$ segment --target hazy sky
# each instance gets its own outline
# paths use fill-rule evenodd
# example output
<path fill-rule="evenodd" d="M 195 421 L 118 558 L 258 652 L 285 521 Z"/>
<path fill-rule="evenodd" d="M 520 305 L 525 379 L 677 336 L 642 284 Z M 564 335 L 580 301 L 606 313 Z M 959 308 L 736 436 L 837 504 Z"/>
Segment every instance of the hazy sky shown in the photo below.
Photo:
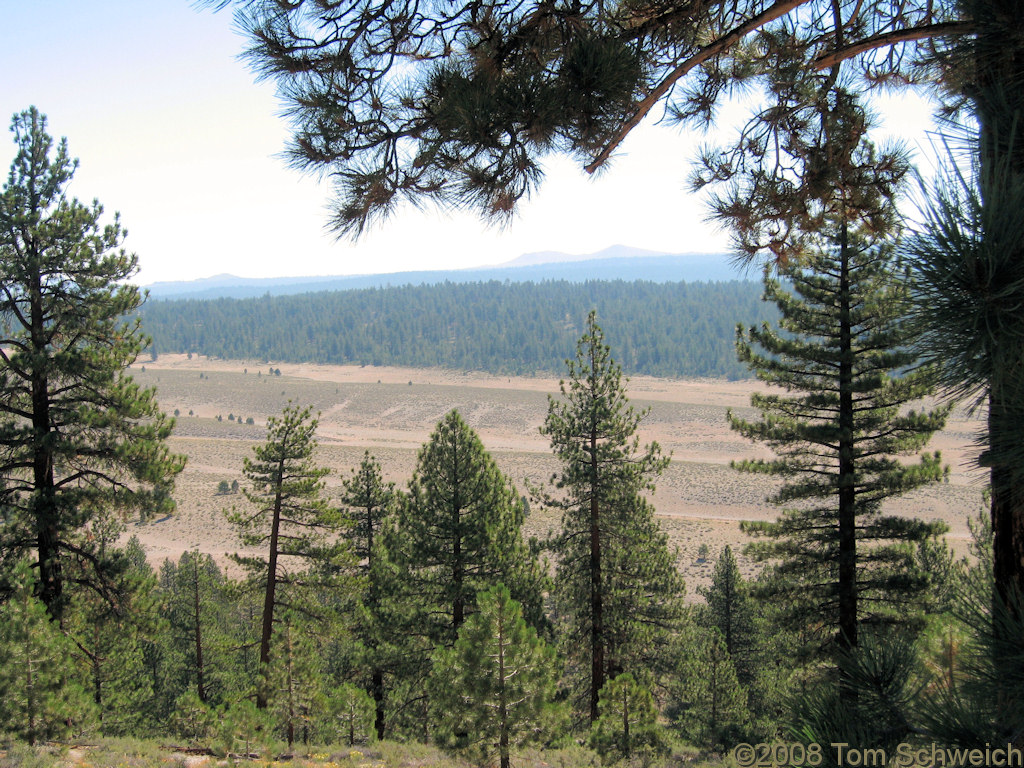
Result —
<path fill-rule="evenodd" d="M 289 134 L 271 82 L 257 84 L 246 64 L 236 58 L 247 42 L 235 30 L 229 12 L 196 11 L 187 0 L 0 0 L 0 122 L 33 104 L 49 117 L 50 134 L 68 137 L 70 153 L 81 161 L 71 192 L 83 200 L 99 199 L 109 213 L 119 211 L 129 235 L 125 245 L 140 256 L 139 282 L 198 278 L 225 272 L 252 277 L 389 272 L 410 269 L 456 268 L 498 263 L 541 249 L 587 254 L 617 243 L 666 252 L 725 251 L 728 236 L 707 223 L 703 198 L 688 192 L 686 180 L 695 151 L 704 138 L 672 128 L 644 126 L 629 139 L 609 170 L 595 180 L 565 159 L 552 159 L 542 191 L 523 206 L 518 217 L 505 229 L 488 228 L 471 215 L 406 209 L 355 243 L 337 240 L 324 230 L 329 187 L 288 169 L 279 156 Z M 928 107 L 899 96 L 886 127 L 916 145 L 927 144 Z M 9 135 L 0 141 L 0 165 L 4 179 L 15 149 Z"/>

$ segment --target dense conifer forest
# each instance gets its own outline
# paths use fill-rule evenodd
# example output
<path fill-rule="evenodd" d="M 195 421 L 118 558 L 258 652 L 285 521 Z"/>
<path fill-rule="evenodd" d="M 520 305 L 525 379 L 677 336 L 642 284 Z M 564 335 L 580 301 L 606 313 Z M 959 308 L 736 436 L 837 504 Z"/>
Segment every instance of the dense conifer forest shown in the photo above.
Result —
<path fill-rule="evenodd" d="M 740 378 L 750 375 L 736 357 L 734 344 L 736 323 L 751 325 L 776 316 L 774 310 L 761 301 L 762 286 L 754 282 L 666 283 L 613 281 L 517 283 L 491 281 L 483 283 L 395 287 L 249 299 L 149 301 L 141 311 L 144 331 L 152 337 L 154 353 L 191 353 L 237 359 L 375 365 L 436 366 L 503 373 L 559 372 L 572 352 L 588 310 L 596 308 L 606 329 L 615 336 L 617 357 L 626 372 L 651 375 Z"/>

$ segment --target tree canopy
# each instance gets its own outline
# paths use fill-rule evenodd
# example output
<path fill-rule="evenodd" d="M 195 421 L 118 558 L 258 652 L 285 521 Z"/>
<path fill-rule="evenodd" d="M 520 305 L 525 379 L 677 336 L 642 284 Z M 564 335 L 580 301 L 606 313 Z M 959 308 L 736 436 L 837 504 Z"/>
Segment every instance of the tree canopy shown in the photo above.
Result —
<path fill-rule="evenodd" d="M 103 209 L 97 201 L 88 206 L 67 194 L 76 166 L 63 139 L 55 147 L 44 116 L 33 107 L 14 116 L 12 126 L 17 152 L 0 197 L 0 417 L 0 499 L 6 509 L 0 529 L 0 557 L 9 563 L 34 551 L 39 597 L 53 616 L 59 616 L 68 599 L 63 587 L 69 578 L 102 594 L 108 602 L 116 600 L 116 581 L 126 566 L 113 549 L 103 554 L 86 526 L 112 514 L 136 510 L 143 516 L 174 509 L 168 490 L 185 459 L 171 454 L 165 444 L 174 423 L 159 410 L 154 390 L 138 387 L 125 372 L 147 344 L 137 321 L 124 320 L 141 305 L 140 290 L 126 281 L 136 273 L 137 257 L 121 249 L 124 233 L 116 216 L 110 224 L 102 223 Z"/>

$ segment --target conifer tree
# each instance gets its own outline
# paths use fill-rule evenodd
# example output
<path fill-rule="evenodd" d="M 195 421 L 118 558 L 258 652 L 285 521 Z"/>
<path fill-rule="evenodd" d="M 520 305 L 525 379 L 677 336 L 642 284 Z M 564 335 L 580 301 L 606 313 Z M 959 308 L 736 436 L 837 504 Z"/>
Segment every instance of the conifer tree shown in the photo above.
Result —
<path fill-rule="evenodd" d="M 778 306 L 781 316 L 778 330 L 767 325 L 740 330 L 737 345 L 740 356 L 761 380 L 797 394 L 754 394 L 750 402 L 763 414 L 760 421 L 746 421 L 729 413 L 730 426 L 748 438 L 769 444 L 777 458 L 736 463 L 737 469 L 781 475 L 785 482 L 771 500 L 787 506 L 777 523 L 744 523 L 744 530 L 764 540 L 749 546 L 756 558 L 778 561 L 759 594 L 781 601 L 782 619 L 793 628 L 818 627 L 817 649 L 856 647 L 863 626 L 906 622 L 914 597 L 927 583 L 913 568 L 916 543 L 942 532 L 943 525 L 880 514 L 881 501 L 944 477 L 939 455 L 922 455 L 919 463 L 906 465 L 894 457 L 918 452 L 944 423 L 948 407 L 929 411 L 906 410 L 907 405 L 931 392 L 927 370 L 909 371 L 916 358 L 906 349 L 913 336 L 904 312 L 910 287 L 893 274 L 892 245 L 883 235 L 830 216 L 819 247 L 804 264 L 793 262 L 779 269 L 793 292 L 765 274 L 765 298 Z"/>
<path fill-rule="evenodd" d="M 328 722 L 325 730 L 331 742 L 342 742 L 352 746 L 359 741 L 372 741 L 376 728 L 375 720 L 378 712 L 377 704 L 364 690 L 347 682 L 333 687 L 327 694 L 327 704 Z"/>
<path fill-rule="evenodd" d="M 269 671 L 274 628 L 282 610 L 290 610 L 326 622 L 328 608 L 318 591 L 340 588 L 348 583 L 353 562 L 350 547 L 334 538 L 342 519 L 322 498 L 324 476 L 330 471 L 314 465 L 316 419 L 311 418 L 310 408 L 300 409 L 289 404 L 279 416 L 268 419 L 267 442 L 254 448 L 255 459 L 245 458 L 243 471 L 253 487 L 244 493 L 253 509 L 231 511 L 227 518 L 235 526 L 244 545 L 265 550 L 267 555 L 234 555 L 233 559 L 247 570 L 253 583 L 263 595 L 263 602 L 259 646 L 259 666 L 264 677 Z M 267 707 L 267 690 L 262 683 L 258 688 L 256 701 L 260 710 Z"/>
<path fill-rule="evenodd" d="M 27 562 L 23 561 L 14 566 L 13 591 L 9 600 L 0 607 L 0 733 L 23 739 L 33 746 L 40 741 L 64 737 L 70 734 L 75 726 L 92 720 L 93 710 L 89 698 L 79 683 L 73 663 L 73 645 L 47 613 L 45 605 L 33 595 L 33 579 Z"/>
<path fill-rule="evenodd" d="M 371 576 L 374 570 L 375 542 L 397 496 L 393 483 L 383 481 L 381 464 L 366 450 L 359 467 L 352 470 L 351 475 L 343 481 L 342 503 L 351 523 L 343 535 L 352 543 L 353 553 L 367 579 L 368 590 L 373 591 Z"/>
<path fill-rule="evenodd" d="M 69 590 L 70 600 L 62 624 L 63 629 L 73 642 L 79 677 L 91 695 L 99 720 L 100 732 L 107 736 L 120 736 L 135 733 L 153 724 L 154 708 L 154 692 L 150 676 L 145 674 L 145 644 L 147 639 L 157 633 L 160 625 L 153 570 L 145 560 L 145 550 L 135 535 L 122 548 L 116 544 L 126 527 L 122 521 L 106 517 L 93 520 L 85 532 L 94 543 L 98 557 L 111 561 L 123 560 L 127 564 L 110 601 L 88 589 Z M 66 571 L 70 584 L 76 584 L 77 567 Z"/>
<path fill-rule="evenodd" d="M 500 584 L 478 595 L 478 612 L 470 616 L 460 628 L 454 647 L 440 650 L 434 658 L 431 700 L 439 721 L 441 738 L 449 746 L 471 754 L 482 765 L 496 758 L 501 768 L 510 768 L 512 749 L 527 741 L 552 735 L 541 732 L 545 714 L 553 705 L 556 674 L 555 650 L 538 637 L 536 631 L 524 621 L 521 608 L 504 585 Z"/>
<path fill-rule="evenodd" d="M 541 596 L 538 564 L 521 539 L 523 512 L 518 492 L 495 464 L 478 437 L 455 410 L 445 415 L 422 449 L 407 495 L 402 499 L 394 528 L 398 535 L 388 553 L 401 566 L 407 598 L 413 600 L 419 616 L 419 630 L 436 646 L 452 646 L 466 617 L 476 610 L 476 595 L 480 591 L 500 582 L 507 584 L 529 618 L 541 615 Z"/>
<path fill-rule="evenodd" d="M 693 651 L 682 650 L 681 655 L 706 659 L 695 666 L 684 663 L 679 672 L 683 677 L 696 675 L 698 687 L 706 674 L 700 671 L 700 664 L 712 662 L 711 656 L 719 651 L 713 646 L 712 630 L 719 635 L 729 661 L 722 668 L 731 665 L 736 681 L 746 697 L 744 707 L 737 710 L 742 716 L 731 719 L 727 730 L 734 735 L 739 727 L 745 739 L 752 741 L 764 740 L 772 734 L 784 709 L 792 662 L 788 652 L 793 648 L 788 635 L 780 626 L 768 631 L 770 605 L 760 604 L 754 599 L 755 588 L 743 578 L 730 546 L 726 546 L 716 564 L 710 586 L 698 590 L 707 604 L 696 609 L 696 625 Z M 692 680 L 683 687 L 698 709 L 711 701 L 702 694 L 695 695 Z M 733 687 L 726 669 L 718 679 L 724 687 L 723 694 Z M 716 726 L 705 733 L 722 735 L 726 732 Z M 705 738 L 691 732 L 691 737 L 698 740 Z"/>
<path fill-rule="evenodd" d="M 677 705 L 679 723 L 685 735 L 696 744 L 706 747 L 725 745 L 735 741 L 732 737 L 750 720 L 747 704 L 747 691 L 740 682 L 732 655 L 728 651 L 725 640 L 717 626 L 697 628 L 693 643 L 687 648 L 678 670 Z"/>
<path fill-rule="evenodd" d="M 375 727 L 378 740 L 384 738 L 385 727 L 384 686 L 385 668 L 381 621 L 383 594 L 386 590 L 387 567 L 379 562 L 380 538 L 383 526 L 398 496 L 393 484 L 383 481 L 380 465 L 367 450 L 359 467 L 344 481 L 341 499 L 351 524 L 344 535 L 352 544 L 353 552 L 366 581 L 362 604 L 367 614 L 359 623 L 358 632 L 369 656 L 370 676 L 369 691 L 375 703 Z"/>
<path fill-rule="evenodd" d="M 276 721 L 283 729 L 289 750 L 291 750 L 297 738 L 305 745 L 309 744 L 312 731 L 323 717 L 326 707 L 322 654 L 317 646 L 316 628 L 296 614 L 286 611 L 278 621 L 269 674 L 270 699 Z"/>
<path fill-rule="evenodd" d="M 111 224 L 101 224 L 103 210 L 97 201 L 88 207 L 66 193 L 77 163 L 68 156 L 66 140 L 54 147 L 43 115 L 33 108 L 14 116 L 12 125 L 17 151 L 0 198 L 0 407 L 0 477 L 3 481 L 4 524 L 0 527 L 0 557 L 11 562 L 34 551 L 39 596 L 53 617 L 60 617 L 67 602 L 65 584 L 71 563 L 83 565 L 74 580 L 113 600 L 111 583 L 124 565 L 101 557 L 83 529 L 96 516 L 113 511 L 169 509 L 172 502 L 166 491 L 185 460 L 170 454 L 165 444 L 174 424 L 159 409 L 153 391 L 139 388 L 125 372 L 147 344 L 137 321 L 125 321 L 143 301 L 138 289 L 127 281 L 137 270 L 137 257 L 121 249 L 124 235 L 116 216 Z"/>
<path fill-rule="evenodd" d="M 192 743 L 202 743 L 212 735 L 217 718 L 217 713 L 208 705 L 200 700 L 195 690 L 189 688 L 175 700 L 169 719 L 169 733 L 188 739 Z"/>
<path fill-rule="evenodd" d="M 163 614 L 168 622 L 166 643 L 168 671 L 172 700 L 177 698 L 186 690 L 192 690 L 200 702 L 209 705 L 219 700 L 227 684 L 227 634 L 225 630 L 228 620 L 225 590 L 225 578 L 209 554 L 194 551 L 183 553 L 176 564 L 166 560 L 159 573 L 159 589 L 163 602 Z"/>
<path fill-rule="evenodd" d="M 710 586 L 698 590 L 707 603 L 706 610 L 702 612 L 708 620 L 706 624 L 716 627 L 721 634 L 726 650 L 737 669 L 737 675 L 743 684 L 749 684 L 753 678 L 755 661 L 753 652 L 756 608 L 750 595 L 748 587 L 742 576 L 730 546 L 726 545 L 717 561 Z"/>
<path fill-rule="evenodd" d="M 553 450 L 563 470 L 553 479 L 559 495 L 546 495 L 546 503 L 563 512 L 561 532 L 552 544 L 559 560 L 555 588 L 566 648 L 588 705 L 591 723 L 598 718 L 599 695 L 607 679 L 623 672 L 659 671 L 664 665 L 667 639 L 680 621 L 684 586 L 665 538 L 642 494 L 653 489 L 653 480 L 668 463 L 655 442 L 641 449 L 636 431 L 643 415 L 628 404 L 620 367 L 613 361 L 592 311 L 574 360 L 568 360 L 569 381 L 560 383 L 562 399 L 549 398 L 549 412 L 542 432 L 550 438 Z"/>
<path fill-rule="evenodd" d="M 389 711 L 388 731 L 429 740 L 431 718 L 427 684 L 432 655 L 439 647 L 452 647 L 463 622 L 477 610 L 476 594 L 499 582 L 507 585 L 514 598 L 522 604 L 528 624 L 543 626 L 543 572 L 536 556 L 521 539 L 523 510 L 518 492 L 495 464 L 478 437 L 455 410 L 444 416 L 421 450 L 408 493 L 401 495 L 394 518 L 385 525 L 379 556 L 375 558 L 381 592 L 377 659 L 383 661 L 389 681 L 385 693 Z"/>
<path fill-rule="evenodd" d="M 627 672 L 609 680 L 602 689 L 599 703 L 600 715 L 591 726 L 590 745 L 604 757 L 607 763 L 619 758 L 627 760 L 640 751 L 651 753 L 664 751 L 664 739 L 657 721 L 657 712 L 650 691 L 638 683 L 632 674 Z"/>

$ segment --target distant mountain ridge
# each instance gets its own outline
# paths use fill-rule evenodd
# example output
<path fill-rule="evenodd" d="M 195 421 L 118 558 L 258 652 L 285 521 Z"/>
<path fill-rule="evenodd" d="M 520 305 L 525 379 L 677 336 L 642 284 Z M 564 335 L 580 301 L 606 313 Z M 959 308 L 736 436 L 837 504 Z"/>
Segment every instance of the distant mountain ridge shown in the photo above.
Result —
<path fill-rule="evenodd" d="M 672 254 L 662 251 L 654 251 L 617 244 L 591 254 L 570 254 L 554 251 L 546 251 L 524 254 L 512 260 L 496 265 L 500 267 L 520 267 L 554 263 L 569 263 L 609 259 L 644 258 L 654 258 L 666 256 L 706 256 L 710 254 Z"/>
<path fill-rule="evenodd" d="M 597 253 L 576 255 L 550 251 L 526 254 L 501 265 L 454 270 L 426 270 L 367 275 L 248 278 L 225 274 L 188 281 L 157 282 L 146 286 L 152 299 L 183 299 L 248 298 L 266 295 L 278 296 L 312 292 L 454 283 L 488 282 L 492 280 L 518 282 L 613 280 L 645 280 L 658 283 L 684 281 L 689 282 L 711 282 L 744 279 L 744 275 L 731 266 L 728 255 L 709 253 L 666 254 L 616 244 Z"/>

